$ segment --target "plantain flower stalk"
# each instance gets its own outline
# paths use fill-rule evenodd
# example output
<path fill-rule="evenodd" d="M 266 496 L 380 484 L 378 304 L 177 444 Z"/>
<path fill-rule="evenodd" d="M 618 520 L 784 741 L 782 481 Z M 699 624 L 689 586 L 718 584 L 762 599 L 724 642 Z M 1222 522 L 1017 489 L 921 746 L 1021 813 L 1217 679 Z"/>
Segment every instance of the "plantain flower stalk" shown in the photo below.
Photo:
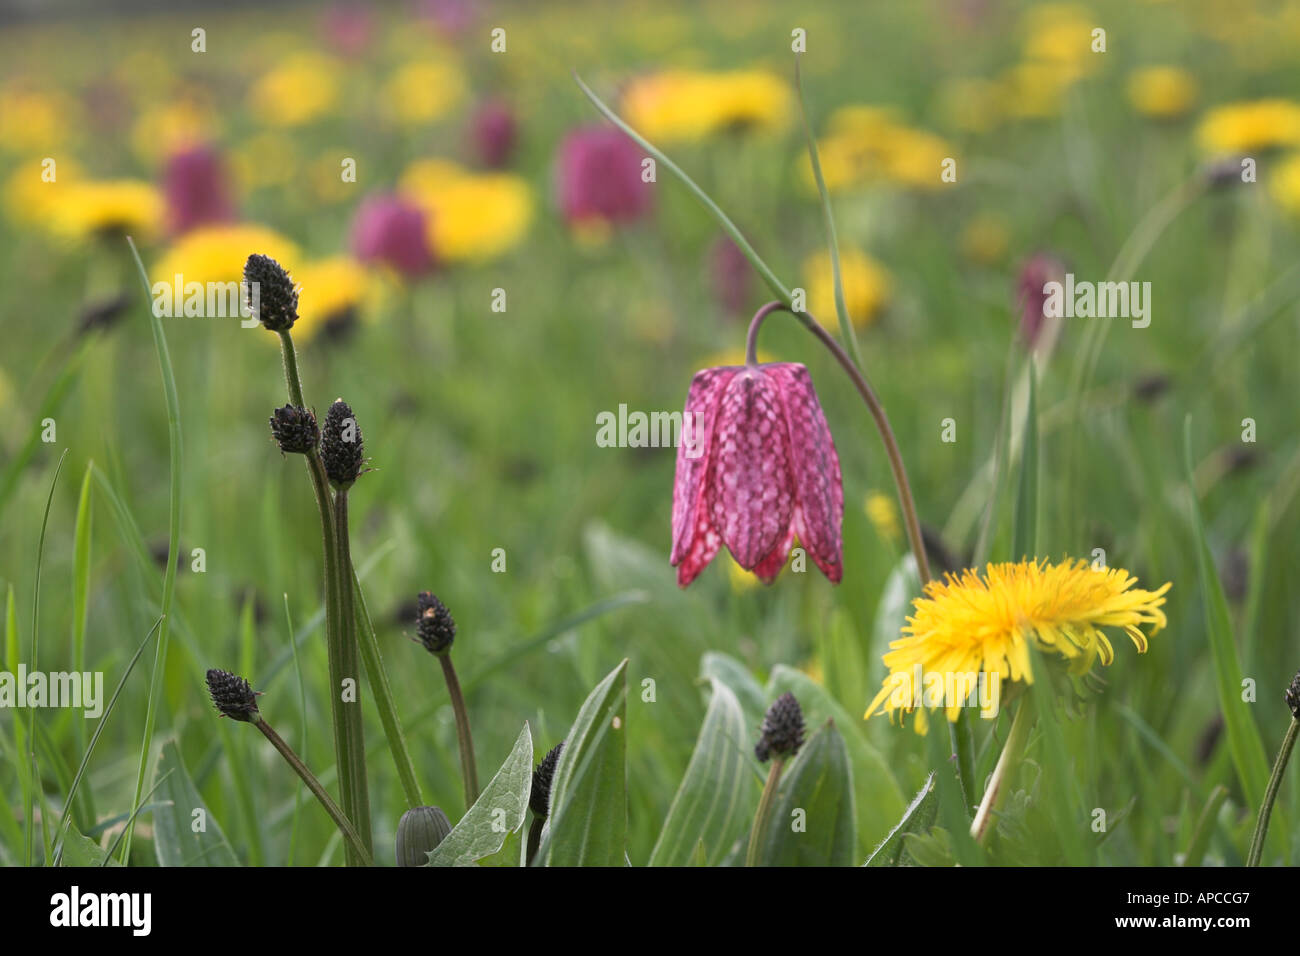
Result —
<path fill-rule="evenodd" d="M 261 715 L 256 699 L 259 694 L 254 692 L 246 679 L 220 669 L 209 669 L 205 676 L 211 699 L 220 716 L 252 724 L 265 736 L 314 795 L 334 822 L 353 854 L 366 866 L 372 866 L 371 856 L 359 833 L 307 766 Z"/>

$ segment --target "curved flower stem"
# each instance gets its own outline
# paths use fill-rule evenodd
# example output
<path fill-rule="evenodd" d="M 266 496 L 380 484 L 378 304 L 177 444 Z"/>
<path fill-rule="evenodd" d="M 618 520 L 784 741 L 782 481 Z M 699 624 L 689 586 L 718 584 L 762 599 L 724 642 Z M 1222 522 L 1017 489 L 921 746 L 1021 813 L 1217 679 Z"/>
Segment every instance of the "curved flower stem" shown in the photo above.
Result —
<path fill-rule="evenodd" d="M 369 853 L 360 836 L 346 816 L 329 795 L 316 777 L 292 749 L 264 719 L 259 719 L 253 722 L 303 781 L 332 819 L 354 854 L 358 856 L 364 866 L 372 866 L 373 862 Z"/>
<path fill-rule="evenodd" d="M 758 866 L 761 835 L 777 791 L 779 782 L 786 760 L 785 756 L 774 756 L 767 780 L 760 799 L 751 831 L 746 860 L 746 867 Z"/>
<path fill-rule="evenodd" d="M 1018 707 L 1008 738 L 990 779 L 971 826 L 971 836 L 979 843 L 983 843 L 988 831 L 989 823 L 1004 799 L 1007 787 L 1007 778 L 1012 769 L 1019 763 L 1032 721 L 1032 708 L 1028 700 L 1023 700 Z"/>
<path fill-rule="evenodd" d="M 1300 720 L 1293 718 L 1285 736 L 1275 762 L 1259 813 L 1246 865 L 1250 867 L 1258 866 L 1262 855 L 1272 809 L 1287 765 L 1297 738 L 1300 734 Z"/>
<path fill-rule="evenodd" d="M 773 301 L 760 308 L 752 320 L 747 333 L 746 361 L 749 366 L 756 365 L 758 329 L 769 314 L 776 311 L 787 311 L 799 318 L 804 325 L 831 353 L 852 381 L 870 411 L 885 447 L 896 486 L 911 548 L 915 558 L 922 587 L 931 580 L 931 576 L 916 509 L 902 457 L 895 437 L 883 406 L 862 373 L 832 335 L 808 314 L 795 312 L 782 302 Z"/>
<path fill-rule="evenodd" d="M 459 681 L 449 651 L 436 655 L 441 665 L 456 719 L 466 803 L 467 810 L 473 806 L 479 795 L 475 757 L 468 715 Z"/>

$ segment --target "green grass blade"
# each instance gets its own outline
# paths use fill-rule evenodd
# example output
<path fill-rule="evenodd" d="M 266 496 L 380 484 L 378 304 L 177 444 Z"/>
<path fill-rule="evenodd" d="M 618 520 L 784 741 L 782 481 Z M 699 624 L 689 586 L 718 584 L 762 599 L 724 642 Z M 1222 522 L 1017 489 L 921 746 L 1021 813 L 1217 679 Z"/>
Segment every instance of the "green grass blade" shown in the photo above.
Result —
<path fill-rule="evenodd" d="M 1182 864 L 1185 867 L 1200 867 L 1216 826 L 1219 810 L 1228 795 L 1227 789 L 1220 784 L 1214 788 L 1205 804 Z"/>
<path fill-rule="evenodd" d="M 163 622 L 160 617 L 137 648 L 116 686 L 93 733 L 76 772 L 66 799 L 64 812 L 59 824 L 56 834 L 62 834 L 69 819 L 69 811 L 77 794 L 90 760 L 126 683 L 149 641 Z M 61 845 L 54 863 L 58 865 L 59 856 L 62 852 Z"/>
<path fill-rule="evenodd" d="M 862 370 L 863 363 L 858 342 L 848 312 L 843 290 L 837 235 L 828 191 L 825 183 L 814 133 L 808 118 L 799 65 L 800 55 L 795 55 L 795 86 L 812 169 L 820 197 L 832 270 L 833 290 L 841 337 L 847 344 L 855 365 Z"/>
<path fill-rule="evenodd" d="M 406 741 L 382 657 L 378 640 L 356 572 L 350 565 L 342 572 L 350 578 L 354 593 L 354 611 L 359 637 L 358 643 L 368 679 L 368 684 L 379 712 L 384 731 L 409 807 L 423 806 L 424 802 L 412 759 Z"/>
<path fill-rule="evenodd" d="M 68 453 L 66 448 L 58 461 L 47 498 L 38 543 L 34 573 L 31 643 L 28 667 L 31 672 L 38 669 L 38 641 L 41 573 L 44 544 L 52 502 L 59 475 Z M 29 785 L 24 791 L 24 813 L 26 830 L 25 845 L 25 858 L 27 867 L 33 865 L 34 851 L 34 795 L 41 787 L 40 777 L 36 762 L 36 707 L 31 707 L 28 719 L 28 728 L 25 744 L 30 750 L 32 773 Z M 46 864 L 50 862 L 50 847 L 48 830 L 43 823 L 42 827 L 45 837 Z"/>
<path fill-rule="evenodd" d="M 168 423 L 170 482 L 168 556 L 164 577 L 161 608 L 162 616 L 146 713 L 145 724 L 133 803 L 137 806 L 141 804 L 149 765 L 167 655 L 170 615 L 174 594 L 179 545 L 182 453 L 182 437 L 178 395 L 169 351 L 160 319 L 150 307 L 148 313 L 163 383 Z M 128 236 L 127 240 L 145 290 L 146 302 L 151 302 L 150 285 L 146 269 L 132 240 Z M 122 843 L 122 863 L 129 862 L 134 823 L 133 818 L 127 825 Z"/>
<path fill-rule="evenodd" d="M 82 481 L 75 524 L 74 537 L 73 619 L 72 634 L 72 670 L 81 673 L 86 671 L 85 650 L 85 638 L 90 582 L 90 549 L 93 514 L 93 504 L 91 484 L 93 475 L 93 462 L 88 462 Z M 86 741 L 84 721 L 74 721 L 77 749 L 84 753 Z M 83 820 L 89 823 L 94 821 L 93 806 L 90 801 L 91 795 L 88 790 L 83 799 Z"/>
<path fill-rule="evenodd" d="M 1191 441 L 1191 419 L 1189 415 L 1184 422 L 1184 465 L 1198 566 L 1200 590 L 1202 594 L 1208 639 L 1213 657 L 1217 688 L 1232 760 L 1248 805 L 1256 811 L 1262 802 L 1270 772 L 1263 742 L 1248 705 L 1242 698 L 1243 674 L 1232 630 L 1229 608 L 1208 543 L 1193 480 Z"/>

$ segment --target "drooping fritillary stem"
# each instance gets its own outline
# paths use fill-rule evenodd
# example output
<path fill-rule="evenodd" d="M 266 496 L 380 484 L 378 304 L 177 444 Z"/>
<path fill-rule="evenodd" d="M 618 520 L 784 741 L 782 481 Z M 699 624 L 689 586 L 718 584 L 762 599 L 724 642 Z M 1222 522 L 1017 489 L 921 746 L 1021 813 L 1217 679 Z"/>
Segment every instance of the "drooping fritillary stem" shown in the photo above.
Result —
<path fill-rule="evenodd" d="M 759 328 L 768 315 L 776 311 L 790 311 L 829 350 L 854 384 L 871 414 L 886 450 L 904 518 L 910 545 L 917 565 L 918 576 L 923 587 L 931 580 L 931 576 L 916 509 L 906 471 L 898 445 L 884 408 L 865 377 L 839 343 L 810 314 L 795 312 L 782 302 L 773 300 L 760 308 L 750 323 L 746 344 L 746 364 L 752 366 L 757 364 L 757 339 Z"/>

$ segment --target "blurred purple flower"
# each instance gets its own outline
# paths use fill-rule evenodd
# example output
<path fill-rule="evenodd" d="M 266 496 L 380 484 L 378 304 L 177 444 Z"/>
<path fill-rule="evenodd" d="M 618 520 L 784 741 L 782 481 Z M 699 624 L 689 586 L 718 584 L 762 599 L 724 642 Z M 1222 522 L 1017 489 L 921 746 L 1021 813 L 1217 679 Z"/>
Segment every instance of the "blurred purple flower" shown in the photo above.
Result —
<path fill-rule="evenodd" d="M 322 32 L 329 47 L 341 55 L 354 57 L 363 53 L 371 43 L 374 35 L 374 19 L 370 10 L 365 6 L 355 3 L 341 3 L 330 8 L 322 15 L 320 23 Z"/>
<path fill-rule="evenodd" d="M 710 277 L 715 297 L 724 310 L 733 314 L 743 313 L 747 302 L 752 272 L 750 264 L 737 245 L 728 236 L 721 236 L 714 243 L 709 252 Z"/>
<path fill-rule="evenodd" d="M 202 225 L 230 220 L 234 214 L 225 167 L 219 152 L 210 146 L 202 145 L 187 148 L 170 156 L 166 163 L 163 176 L 163 191 L 167 202 L 169 228 L 176 235 Z"/>
<path fill-rule="evenodd" d="M 1037 253 L 1028 259 L 1021 268 L 1017 289 L 1018 303 L 1021 310 L 1021 333 L 1026 346 L 1032 349 L 1037 342 L 1045 321 L 1044 308 L 1047 296 L 1044 286 L 1049 282 L 1064 280 L 1065 267 L 1057 258 L 1047 253 Z"/>
<path fill-rule="evenodd" d="M 377 195 L 366 198 L 357 211 L 352 228 L 352 247 L 357 258 L 363 262 L 382 262 L 409 278 L 420 276 L 432 270 L 435 264 L 435 257 L 428 238 L 427 219 L 424 211 L 401 198 L 391 195 Z"/>
<path fill-rule="evenodd" d="M 558 173 L 558 201 L 565 220 L 571 224 L 595 219 L 613 222 L 625 222 L 639 219 L 650 211 L 652 195 L 650 186 L 641 179 L 642 154 L 638 148 L 614 127 L 599 126 L 582 128 L 571 132 L 560 145 Z"/>
<path fill-rule="evenodd" d="M 417 5 L 420 12 L 432 21 L 439 32 L 453 38 L 465 33 L 475 20 L 475 13 L 472 3 L 467 0 L 421 0 Z"/>
<path fill-rule="evenodd" d="M 687 587 L 725 544 L 739 565 L 771 584 L 785 564 L 796 535 L 808 554 L 833 584 L 842 580 L 843 487 L 837 451 L 806 367 L 796 363 L 772 363 L 753 366 L 708 368 L 697 372 L 689 389 L 678 452 L 673 498 L 671 565 L 678 567 L 678 586 Z"/>
<path fill-rule="evenodd" d="M 500 168 L 508 163 L 513 153 L 517 137 L 517 124 L 514 112 L 506 102 L 494 99 L 486 101 L 477 108 L 471 120 L 470 136 L 477 158 L 482 165 L 489 168 Z"/>

